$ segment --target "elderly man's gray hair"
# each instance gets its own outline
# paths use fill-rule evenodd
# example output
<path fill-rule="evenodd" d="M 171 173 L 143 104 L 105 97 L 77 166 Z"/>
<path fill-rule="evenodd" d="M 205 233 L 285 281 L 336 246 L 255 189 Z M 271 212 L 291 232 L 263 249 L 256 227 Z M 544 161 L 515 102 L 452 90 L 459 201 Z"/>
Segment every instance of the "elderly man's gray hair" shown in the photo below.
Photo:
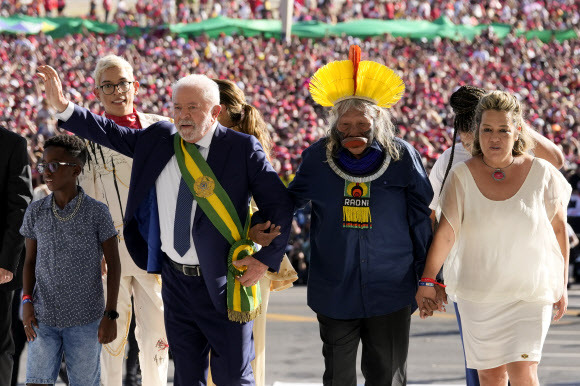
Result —
<path fill-rule="evenodd" d="M 197 87 L 201 89 L 201 95 L 204 100 L 212 105 L 220 105 L 220 100 L 219 87 L 214 81 L 205 75 L 197 74 L 192 74 L 184 77 L 175 82 L 172 87 L 172 91 L 173 99 L 177 92 L 180 87 L 187 86 Z"/>

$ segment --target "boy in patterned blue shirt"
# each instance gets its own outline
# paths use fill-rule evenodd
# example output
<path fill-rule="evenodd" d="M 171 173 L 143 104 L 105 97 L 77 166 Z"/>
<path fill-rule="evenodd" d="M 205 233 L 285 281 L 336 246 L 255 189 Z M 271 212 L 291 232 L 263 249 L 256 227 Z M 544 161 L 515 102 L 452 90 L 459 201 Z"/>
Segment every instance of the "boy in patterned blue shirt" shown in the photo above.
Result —
<path fill-rule="evenodd" d="M 26 239 L 26 257 L 24 266 L 23 309 L 23 323 L 29 344 L 26 383 L 30 385 L 55 384 L 64 352 L 70 384 L 75 385 L 100 386 L 100 357 L 101 345 L 111 342 L 116 336 L 116 307 L 120 277 L 120 267 L 117 243 L 117 233 L 106 205 L 87 196 L 77 184 L 77 178 L 81 172 L 87 156 L 87 151 L 83 141 L 76 136 L 60 135 L 46 141 L 42 162 L 38 163 L 38 168 L 52 194 L 31 204 L 27 209 L 20 232 Z M 105 306 L 101 276 L 101 262 L 103 253 L 108 267 L 107 282 L 108 290 Z"/>

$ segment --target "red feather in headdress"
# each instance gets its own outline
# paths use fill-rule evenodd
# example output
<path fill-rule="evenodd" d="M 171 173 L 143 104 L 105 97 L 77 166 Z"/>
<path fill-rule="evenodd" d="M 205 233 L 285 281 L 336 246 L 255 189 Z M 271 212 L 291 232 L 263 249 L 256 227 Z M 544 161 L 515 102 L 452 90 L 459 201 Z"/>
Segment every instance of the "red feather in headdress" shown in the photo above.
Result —
<path fill-rule="evenodd" d="M 358 67 L 361 60 L 361 48 L 357 45 L 352 45 L 350 46 L 349 55 L 349 60 L 352 61 L 354 70 L 353 72 L 354 86 L 354 91 L 353 95 L 357 94 L 356 93 L 357 87 L 357 77 Z"/>

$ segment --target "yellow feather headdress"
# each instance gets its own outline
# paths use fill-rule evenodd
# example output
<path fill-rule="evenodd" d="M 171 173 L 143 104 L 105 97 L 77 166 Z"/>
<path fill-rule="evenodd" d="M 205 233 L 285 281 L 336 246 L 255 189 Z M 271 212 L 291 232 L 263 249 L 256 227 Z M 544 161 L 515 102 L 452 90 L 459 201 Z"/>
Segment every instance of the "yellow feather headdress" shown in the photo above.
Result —
<path fill-rule="evenodd" d="M 310 81 L 309 90 L 314 101 L 323 106 L 333 106 L 340 101 L 353 98 L 363 99 L 371 102 L 380 107 L 391 108 L 403 95 L 405 88 L 404 82 L 392 69 L 372 61 L 361 61 L 361 51 L 359 46 L 352 45 L 349 52 L 349 60 L 331 62 L 316 71 Z"/>

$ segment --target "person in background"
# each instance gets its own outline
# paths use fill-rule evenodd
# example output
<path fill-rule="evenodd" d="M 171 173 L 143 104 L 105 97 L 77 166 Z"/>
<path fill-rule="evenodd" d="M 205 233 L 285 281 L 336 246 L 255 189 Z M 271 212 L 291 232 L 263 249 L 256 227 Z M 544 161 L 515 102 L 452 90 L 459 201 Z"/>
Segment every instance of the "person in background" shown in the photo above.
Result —
<path fill-rule="evenodd" d="M 117 309 L 119 313 L 119 333 L 114 341 L 104 346 L 101 353 L 102 381 L 104 385 L 121 385 L 123 381 L 123 363 L 125 356 L 125 351 L 133 310 L 132 304 L 135 304 L 135 337 L 138 343 L 138 348 L 130 345 L 129 349 L 139 353 L 139 361 L 127 361 L 126 384 L 135 385 L 134 376 L 138 371 L 135 367 L 140 366 L 142 375 L 143 386 L 163 386 L 167 384 L 168 359 L 168 346 L 163 317 L 163 305 L 161 291 L 161 279 L 159 275 L 149 274 L 135 264 L 128 251 L 122 236 L 119 248 L 121 263 L 121 277 Z M 162 116 L 144 113 L 136 109 L 134 100 L 139 91 L 140 84 L 135 78 L 132 66 L 124 58 L 114 55 L 108 55 L 98 59 L 93 75 L 95 82 L 94 94 L 104 109 L 103 115 L 120 125 L 136 130 L 142 130 L 157 122 L 170 120 Z M 79 179 L 79 184 L 89 196 L 108 204 L 116 228 L 121 230 L 126 209 L 133 159 L 95 143 L 88 142 L 88 160 Z"/>
<path fill-rule="evenodd" d="M 267 127 L 259 111 L 254 107 L 247 103 L 243 92 L 233 81 L 218 79 L 213 79 L 218 85 L 220 93 L 220 101 L 221 109 L 218 120 L 222 125 L 230 129 L 256 137 L 270 160 L 272 140 Z M 262 300 L 262 312 L 254 321 L 253 333 L 254 337 L 255 358 L 252 362 L 255 381 L 257 386 L 265 386 L 265 360 L 266 318 L 270 291 L 280 291 L 290 287 L 299 277 L 285 254 L 278 272 L 268 271 L 260 281 L 260 288 Z M 280 234 L 279 228 L 269 222 L 257 224 L 250 229 L 250 239 L 261 245 L 266 246 L 270 244 L 270 239 Z M 252 207 L 255 214 L 259 209 L 252 200 Z"/>
<path fill-rule="evenodd" d="M 104 12 L 104 23 L 107 23 L 109 18 L 109 16 L 111 9 L 111 0 L 102 0 L 102 4 Z"/>
<path fill-rule="evenodd" d="M 19 232 L 26 209 L 30 203 L 32 198 L 31 172 L 28 160 L 27 149 L 27 141 L 23 137 L 0 126 L 0 380 L 7 381 L 11 379 L 13 368 L 15 347 L 11 331 L 13 322 L 17 323 L 18 319 L 13 319 L 12 307 L 14 294 L 19 292 L 22 285 L 22 268 L 24 261 L 24 238 Z"/>

